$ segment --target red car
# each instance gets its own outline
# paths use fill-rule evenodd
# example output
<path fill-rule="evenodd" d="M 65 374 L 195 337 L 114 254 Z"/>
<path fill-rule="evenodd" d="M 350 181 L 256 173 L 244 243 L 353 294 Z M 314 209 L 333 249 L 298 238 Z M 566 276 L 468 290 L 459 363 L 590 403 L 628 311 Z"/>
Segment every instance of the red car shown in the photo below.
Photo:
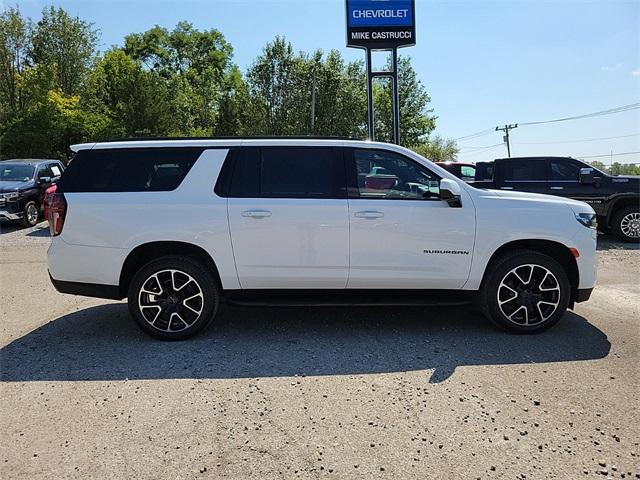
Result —
<path fill-rule="evenodd" d="M 50 204 L 53 198 L 53 194 L 55 193 L 57 189 L 57 185 L 53 184 L 45 190 L 45 192 L 43 202 L 44 214 L 44 218 L 48 220 L 48 217 Z"/>

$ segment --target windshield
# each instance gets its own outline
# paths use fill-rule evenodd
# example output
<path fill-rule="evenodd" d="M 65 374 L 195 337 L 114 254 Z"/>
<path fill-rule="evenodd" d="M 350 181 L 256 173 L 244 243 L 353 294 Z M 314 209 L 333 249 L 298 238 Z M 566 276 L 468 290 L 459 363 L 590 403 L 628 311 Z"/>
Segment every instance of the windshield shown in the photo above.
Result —
<path fill-rule="evenodd" d="M 32 179 L 34 174 L 34 167 L 29 165 L 5 163 L 0 166 L 0 181 L 19 181 L 24 182 L 28 181 Z"/>

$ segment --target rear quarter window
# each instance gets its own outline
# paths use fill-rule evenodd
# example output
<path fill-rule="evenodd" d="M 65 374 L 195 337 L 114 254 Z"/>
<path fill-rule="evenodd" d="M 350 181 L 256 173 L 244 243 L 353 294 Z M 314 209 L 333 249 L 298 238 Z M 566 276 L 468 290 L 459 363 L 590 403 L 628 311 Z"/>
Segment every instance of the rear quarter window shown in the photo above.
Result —
<path fill-rule="evenodd" d="M 70 193 L 77 192 L 125 192 L 168 191 L 175 190 L 182 182 L 205 148 L 136 148 L 134 149 L 101 149 L 80 151 L 64 172 L 58 185 L 58 191 Z"/>

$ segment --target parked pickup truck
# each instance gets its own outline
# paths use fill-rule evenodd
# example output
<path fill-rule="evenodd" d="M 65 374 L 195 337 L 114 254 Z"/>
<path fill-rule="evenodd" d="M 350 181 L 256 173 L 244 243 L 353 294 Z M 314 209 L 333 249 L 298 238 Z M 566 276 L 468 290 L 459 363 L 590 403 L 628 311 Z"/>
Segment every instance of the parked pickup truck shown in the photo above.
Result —
<path fill-rule="evenodd" d="M 640 242 L 640 177 L 626 176 L 610 176 L 579 160 L 568 157 L 520 157 L 496 159 L 492 162 L 480 162 L 476 164 L 476 180 L 471 183 L 474 187 L 548 194 L 580 200 L 591 205 L 597 214 L 600 229 L 614 233 L 617 237 L 626 242 Z"/>

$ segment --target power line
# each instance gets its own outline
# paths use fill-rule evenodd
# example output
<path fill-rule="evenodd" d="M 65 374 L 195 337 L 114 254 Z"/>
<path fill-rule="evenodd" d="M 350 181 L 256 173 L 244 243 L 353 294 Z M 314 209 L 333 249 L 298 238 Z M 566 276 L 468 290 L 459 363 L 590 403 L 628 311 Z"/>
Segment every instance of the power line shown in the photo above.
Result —
<path fill-rule="evenodd" d="M 579 143 L 606 140 L 624 138 L 632 137 L 636 136 L 640 136 L 640 133 L 636 133 L 634 134 L 630 134 L 626 135 L 605 137 L 593 138 L 578 140 L 557 141 L 551 142 L 517 142 L 516 145 L 543 145 L 556 144 Z"/>
<path fill-rule="evenodd" d="M 593 158 L 599 158 L 606 157 L 619 156 L 636 154 L 640 154 L 640 151 L 636 151 L 632 152 L 628 152 L 614 153 L 599 155 L 579 156 L 575 157 L 580 159 Z"/>
<path fill-rule="evenodd" d="M 548 120 L 528 122 L 518 122 L 518 125 L 524 126 L 531 125 L 536 125 L 561 122 L 607 115 L 624 112 L 640 108 L 640 102 L 639 102 L 609 109 L 585 114 Z M 492 127 L 491 129 L 484 130 L 471 134 L 453 139 L 456 141 L 471 139 L 486 135 L 495 131 Z"/>
<path fill-rule="evenodd" d="M 461 137 L 456 138 L 453 140 L 458 141 L 467 139 L 476 138 L 494 132 L 494 131 L 495 130 L 492 128 L 485 130 Z"/>
<path fill-rule="evenodd" d="M 640 108 L 640 103 L 636 103 L 622 106 L 600 111 L 591 113 L 549 120 L 530 122 L 520 122 L 519 125 L 535 125 L 568 121 L 573 120 L 595 117 L 599 116 L 612 114 L 619 113 L 636 109 Z"/>

